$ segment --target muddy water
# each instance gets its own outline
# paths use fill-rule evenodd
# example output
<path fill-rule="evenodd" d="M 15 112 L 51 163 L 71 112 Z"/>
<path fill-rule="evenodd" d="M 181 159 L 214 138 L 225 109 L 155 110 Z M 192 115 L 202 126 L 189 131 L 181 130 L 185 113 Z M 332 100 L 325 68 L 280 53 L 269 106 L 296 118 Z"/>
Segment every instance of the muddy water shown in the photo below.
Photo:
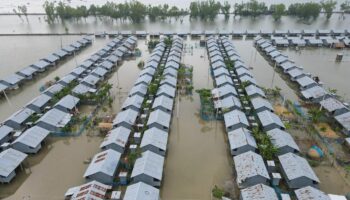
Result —
<path fill-rule="evenodd" d="M 265 88 L 273 88 L 277 86 L 282 89 L 281 92 L 286 98 L 296 102 L 299 99 L 295 93 L 286 83 L 279 75 L 278 73 L 274 73 L 273 67 L 269 64 L 261 54 L 257 51 L 253 45 L 253 40 L 233 40 L 233 44 L 234 44 L 238 52 L 247 66 L 252 68 L 251 70 L 253 74 L 259 85 Z"/>
<path fill-rule="evenodd" d="M 238 18 L 240 17 L 233 18 L 232 16 L 226 21 L 223 15 L 219 15 L 214 21 L 207 21 L 191 19 L 187 16 L 177 20 L 173 18 L 154 22 L 146 19 L 146 20 L 139 23 L 133 23 L 126 21 L 114 20 L 107 18 L 100 18 L 90 17 L 78 21 L 76 20 L 66 20 L 64 24 L 60 22 L 56 22 L 52 24 L 45 22 L 44 16 L 28 16 L 28 21 L 21 19 L 16 16 L 0 16 L 0 33 L 14 34 L 23 33 L 66 33 L 67 31 L 70 33 L 78 33 L 85 32 L 92 33 L 106 31 L 139 30 L 145 30 L 151 32 L 162 32 L 166 31 L 187 32 L 194 30 L 213 30 L 228 31 L 239 30 L 244 31 L 248 29 L 258 31 L 262 30 L 267 31 L 271 31 L 276 29 L 281 30 L 288 30 L 295 29 L 299 30 L 306 29 L 310 29 L 314 30 L 319 29 L 349 29 L 348 25 L 350 22 L 350 15 L 346 15 L 346 19 L 339 19 L 340 15 L 335 13 L 328 21 L 322 13 L 319 18 L 307 24 L 304 23 L 294 17 L 284 16 L 277 22 L 273 20 L 272 16 L 259 16 L 258 18 L 246 17 Z"/>
<path fill-rule="evenodd" d="M 9 193 L 16 193 L 8 198 L 9 200 L 26 199 L 44 200 L 51 199 L 63 199 L 64 194 L 70 186 L 71 187 L 85 183 L 83 175 L 88 165 L 83 163 L 86 159 L 90 158 L 99 151 L 99 146 L 103 138 L 98 136 L 98 130 L 92 130 L 86 131 L 80 136 L 76 137 L 58 138 L 50 138 L 43 150 L 37 155 L 31 156 L 25 166 L 31 168 L 26 170 L 31 172 L 24 173 L 20 172 L 13 182 L 5 187 L 0 186 L 0 198 L 3 196 L 8 196 Z M 114 74 L 112 74 L 108 82 L 113 84 L 112 95 L 115 99 L 112 109 L 109 109 L 108 112 L 100 112 L 99 115 L 104 116 L 117 113 L 133 84 L 138 76 L 140 69 L 137 68 L 137 64 L 140 60 L 144 60 L 149 55 L 144 41 L 139 41 L 138 47 L 143 52 L 143 56 L 134 60 L 126 61 L 122 64 Z M 89 108 L 80 110 L 83 112 L 88 113 Z M 105 41 L 97 41 L 98 42 L 105 43 Z"/>
<path fill-rule="evenodd" d="M 206 122 L 200 119 L 199 114 L 200 102 L 198 94 L 194 94 L 192 98 L 188 97 L 183 97 L 177 100 L 176 107 L 173 116 L 171 131 L 169 136 L 168 149 L 166 160 L 163 185 L 161 189 L 161 195 L 162 199 L 173 200 L 199 199 L 203 200 L 210 199 L 211 190 L 214 185 L 224 186 L 231 182 L 233 178 L 232 175 L 231 158 L 228 151 L 224 128 L 222 122 Z M 202 88 L 212 88 L 212 81 L 208 76 L 209 62 L 207 58 L 200 58 L 200 56 L 206 56 L 206 52 L 205 48 L 195 48 L 192 56 L 191 53 L 184 55 L 184 63 L 193 65 L 194 69 L 193 74 L 193 80 L 194 90 Z M 193 46 L 194 42 L 185 42 Z M 198 47 L 198 41 L 196 43 Z"/>
<path fill-rule="evenodd" d="M 75 59 L 72 58 L 61 64 L 57 67 L 37 76 L 34 81 L 26 82 L 26 85 L 15 91 L 8 94 L 9 102 L 3 97 L 0 100 L 0 121 L 7 119 L 10 115 L 18 110 L 31 100 L 40 94 L 39 88 L 47 82 L 54 79 L 57 76 L 62 77 L 67 74 L 80 63 L 96 52 L 106 44 L 108 40 L 98 39 L 91 46 L 86 48 L 76 55 Z M 57 44 L 60 39 L 59 37 L 36 37 L 24 37 L 27 42 L 22 44 L 21 48 L 17 48 L 7 52 L 5 47 L 0 50 L 3 59 L 1 59 L 1 73 L 11 73 L 20 69 L 29 64 L 33 63 L 39 58 L 45 56 L 59 48 L 58 44 Z M 73 41 L 78 37 L 74 37 L 70 39 L 65 39 L 65 41 Z M 16 42 L 9 38 L 10 44 Z M 37 56 L 36 50 L 38 50 L 41 54 Z M 11 57 L 15 57 L 18 59 L 10 60 Z M 37 45 L 40 47 L 36 47 L 36 43 L 44 43 Z M 41 50 L 46 45 L 45 51 Z M 35 58 L 32 57 L 32 51 L 35 56 Z M 6 44 L 6 40 L 2 42 Z M 3 40 L 6 38 L 0 38 Z"/>
<path fill-rule="evenodd" d="M 337 89 L 337 94 L 338 94 L 344 97 L 346 101 L 350 102 L 350 95 L 349 80 L 348 82 L 350 71 L 350 52 L 348 49 L 342 50 L 338 50 L 326 48 L 308 48 L 297 51 L 291 48 L 285 49 L 283 51 L 287 55 L 299 65 L 303 66 L 305 71 L 310 73 L 315 76 L 319 76 L 320 80 L 324 83 L 325 88 Z M 344 57 L 342 62 L 335 62 L 335 58 L 338 53 L 343 53 Z"/>

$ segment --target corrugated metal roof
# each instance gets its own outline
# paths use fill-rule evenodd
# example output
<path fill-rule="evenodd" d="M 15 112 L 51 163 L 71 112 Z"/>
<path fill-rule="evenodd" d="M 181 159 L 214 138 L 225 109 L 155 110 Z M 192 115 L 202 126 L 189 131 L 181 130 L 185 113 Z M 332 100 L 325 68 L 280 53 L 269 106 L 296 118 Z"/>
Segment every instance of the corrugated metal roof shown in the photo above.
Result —
<path fill-rule="evenodd" d="M 71 74 L 68 74 L 66 75 L 60 79 L 58 83 L 64 83 L 68 84 L 74 80 L 76 80 L 77 77 Z"/>
<path fill-rule="evenodd" d="M 160 124 L 162 126 L 169 128 L 170 126 L 171 114 L 168 113 L 161 110 L 155 110 L 150 113 L 147 123 L 147 126 L 151 125 L 155 123 Z"/>
<path fill-rule="evenodd" d="M 72 74 L 73 73 L 79 76 L 85 72 L 87 70 L 83 67 L 79 67 L 81 66 L 74 68 L 71 73 Z"/>
<path fill-rule="evenodd" d="M 296 193 L 297 200 L 331 200 L 329 196 L 323 192 L 313 187 L 309 186 L 295 190 L 295 195 Z"/>
<path fill-rule="evenodd" d="M 17 138 L 12 144 L 19 143 L 21 143 L 27 146 L 34 148 L 38 146 L 49 134 L 50 132 L 47 130 L 38 126 L 35 126 L 28 129 Z"/>
<path fill-rule="evenodd" d="M 42 93 L 44 93 L 48 92 L 54 94 L 58 93 L 60 91 L 65 87 L 60 84 L 56 84 L 58 83 L 55 84 L 51 86 Z"/>
<path fill-rule="evenodd" d="M 0 176 L 5 177 L 9 176 L 25 159 L 27 156 L 27 154 L 21 152 L 11 148 L 5 150 L 0 153 Z"/>
<path fill-rule="evenodd" d="M 132 96 L 127 98 L 124 102 L 121 108 L 124 109 L 130 106 L 133 106 L 139 109 L 140 109 L 144 100 L 144 97 L 138 95 L 134 95 Z"/>
<path fill-rule="evenodd" d="M 108 70 L 111 70 L 112 69 L 114 64 L 109 61 L 106 60 L 104 61 L 100 64 L 100 67 L 104 68 Z"/>
<path fill-rule="evenodd" d="M 67 52 L 62 50 L 61 48 L 60 50 L 59 50 L 54 53 L 53 54 L 58 56 L 62 58 L 63 57 L 67 55 L 68 53 Z"/>
<path fill-rule="evenodd" d="M 134 85 L 139 85 L 137 84 L 143 83 L 149 85 L 153 78 L 153 76 L 146 74 L 145 75 L 138 77 L 138 78 L 135 83 Z"/>
<path fill-rule="evenodd" d="M 117 127 L 108 132 L 101 144 L 100 147 L 101 148 L 105 147 L 111 144 L 115 144 L 123 148 L 125 148 L 125 146 L 127 143 L 129 139 L 129 136 L 131 132 L 131 130 L 127 128 L 123 127 Z"/>
<path fill-rule="evenodd" d="M 118 59 L 119 60 L 117 56 L 113 55 L 110 55 L 110 56 L 106 58 L 109 62 L 114 63 L 114 64 L 117 63 Z"/>
<path fill-rule="evenodd" d="M 144 84 L 141 84 L 133 86 L 129 93 L 129 96 L 132 96 L 136 94 L 143 96 L 147 94 L 148 87 L 146 87 L 148 86 Z"/>
<path fill-rule="evenodd" d="M 167 76 L 163 76 L 165 77 L 161 80 L 160 85 L 162 85 L 166 83 L 174 87 L 178 86 L 177 85 L 177 78 L 174 77 L 169 75 L 165 75 Z"/>
<path fill-rule="evenodd" d="M 86 200 L 90 199 L 97 200 L 105 200 L 106 198 L 107 189 L 108 191 L 112 187 L 101 183 L 97 181 L 92 181 L 90 182 L 89 182 L 79 186 L 71 188 L 65 193 L 65 196 L 71 196 L 70 199 L 72 200 L 76 200 L 80 199 Z"/>
<path fill-rule="evenodd" d="M 308 99 L 311 98 L 320 98 L 328 94 L 326 90 L 322 87 L 318 85 L 315 86 L 307 89 L 306 89 L 302 91 L 301 92 L 301 93 L 304 97 Z"/>
<path fill-rule="evenodd" d="M 269 111 L 264 111 L 257 113 L 257 115 L 263 127 L 265 127 L 272 124 L 275 124 L 283 128 L 285 128 L 284 124 L 283 123 L 279 117 L 275 114 Z"/>
<path fill-rule="evenodd" d="M 51 64 L 43 60 L 40 60 L 38 61 L 31 66 L 33 66 L 39 69 L 45 69 Z"/>
<path fill-rule="evenodd" d="M 263 97 L 267 97 L 266 96 L 263 90 L 260 88 L 254 85 L 250 85 L 246 87 L 245 90 L 248 96 L 252 96 L 256 94 L 257 94 Z"/>
<path fill-rule="evenodd" d="M 170 61 L 166 63 L 165 68 L 171 67 L 177 69 L 180 67 L 179 63 L 178 63 L 174 61 Z"/>
<path fill-rule="evenodd" d="M 271 138 L 271 142 L 273 143 L 275 147 L 280 148 L 284 148 L 282 147 L 288 146 L 298 151 L 300 151 L 299 147 L 298 146 L 291 135 L 288 133 L 280 129 L 273 129 L 269 131 L 267 131 L 267 136 L 268 134 Z"/>
<path fill-rule="evenodd" d="M 294 68 L 296 68 L 297 67 L 295 63 L 291 61 L 288 61 L 283 63 L 279 66 L 284 70 L 288 70 Z"/>
<path fill-rule="evenodd" d="M 161 85 L 158 89 L 156 96 L 159 96 L 165 94 L 173 98 L 175 97 L 176 89 L 168 85 Z"/>
<path fill-rule="evenodd" d="M 214 69 L 213 72 L 214 77 L 218 77 L 224 75 L 230 76 L 229 72 L 228 71 L 225 67 L 221 67 Z"/>
<path fill-rule="evenodd" d="M 340 124 L 348 131 L 350 130 L 350 112 L 346 112 L 346 113 L 336 116 L 335 117 L 335 118 L 338 122 Z"/>
<path fill-rule="evenodd" d="M 127 110 L 120 112 L 119 112 L 113 121 L 113 125 L 115 125 L 119 124 L 123 122 L 125 122 L 131 125 L 134 125 L 137 117 L 138 116 L 138 112 L 134 110 L 130 109 L 127 109 Z"/>
<path fill-rule="evenodd" d="M 228 132 L 228 137 L 231 150 L 232 149 L 237 149 L 246 145 L 253 146 L 251 147 L 257 148 L 257 145 L 255 140 L 250 131 L 244 128 L 241 128 Z"/>
<path fill-rule="evenodd" d="M 316 182 L 320 182 L 318 178 L 314 172 L 306 159 L 292 153 L 288 153 L 283 155 L 278 156 L 281 166 L 286 176 L 286 177 L 289 181 L 302 177 L 306 177 Z"/>
<path fill-rule="evenodd" d="M 78 42 L 72 42 L 74 43 L 70 44 L 70 46 L 75 47 L 73 48 L 80 49 L 82 46 L 82 44 Z"/>
<path fill-rule="evenodd" d="M 224 75 L 216 78 L 215 79 L 216 85 L 219 86 L 225 84 L 229 84 L 233 85 L 233 82 L 231 77 L 229 76 Z"/>
<path fill-rule="evenodd" d="M 69 53 L 73 53 L 75 50 L 75 48 L 71 46 L 66 46 L 62 48 L 62 50 L 68 52 Z"/>
<path fill-rule="evenodd" d="M 177 77 L 178 73 L 178 71 L 172 68 L 165 68 L 163 72 L 163 75 L 170 75 L 174 77 Z"/>
<path fill-rule="evenodd" d="M 30 76 L 34 74 L 34 73 L 38 71 L 38 70 L 32 67 L 32 66 L 28 66 L 18 71 L 17 73 L 21 73 L 18 75 L 22 75 L 22 74 L 26 76 Z"/>
<path fill-rule="evenodd" d="M 164 150 L 162 151 L 166 151 L 167 148 L 168 134 L 167 132 L 159 129 L 155 127 L 151 127 L 153 128 L 148 129 L 144 132 L 140 146 L 141 148 L 146 146 L 149 145 L 155 146 L 155 147 Z"/>
<path fill-rule="evenodd" d="M 302 87 L 305 87 L 313 84 L 317 84 L 313 79 L 308 76 L 303 76 L 305 77 L 302 77 L 296 80 L 298 84 Z"/>
<path fill-rule="evenodd" d="M 228 97 L 214 101 L 214 106 L 217 110 L 219 108 L 224 109 L 237 108 L 241 109 L 242 107 L 242 105 L 240 101 L 237 97 L 233 96 L 228 96 Z"/>
<path fill-rule="evenodd" d="M 13 130 L 14 129 L 10 127 L 5 125 L 0 125 L 0 140 L 1 140 L 10 134 Z"/>
<path fill-rule="evenodd" d="M 142 76 L 147 74 L 153 76 L 155 73 L 155 68 L 151 67 L 146 67 L 148 68 L 144 68 L 140 73 L 139 76 Z"/>
<path fill-rule="evenodd" d="M 321 106 L 329 112 L 331 112 L 341 109 L 346 108 L 343 103 L 336 99 L 332 97 L 325 99 L 320 102 Z"/>
<path fill-rule="evenodd" d="M 235 165 L 235 169 L 237 174 L 237 180 L 238 184 L 242 184 L 246 179 L 251 178 L 257 176 L 261 176 L 267 178 L 265 179 L 270 179 L 270 177 L 266 168 L 263 158 L 258 154 L 251 151 L 249 151 L 233 157 Z"/>
<path fill-rule="evenodd" d="M 220 98 L 227 95 L 231 94 L 235 96 L 237 96 L 238 95 L 236 89 L 231 85 L 226 85 L 216 88 L 214 88 L 211 92 L 214 98 Z"/>
<path fill-rule="evenodd" d="M 120 159 L 121 155 L 122 154 L 112 149 L 108 149 L 108 150 L 103 151 L 95 155 L 92 160 L 84 174 L 85 178 L 89 176 L 93 175 L 97 173 L 103 173 L 107 175 L 112 176 L 114 175 L 117 169 Z"/>
<path fill-rule="evenodd" d="M 3 84 L 9 83 L 7 84 L 11 85 L 15 85 L 22 81 L 23 79 L 24 81 L 24 77 L 17 74 L 12 74 L 8 76 L 4 78 L 3 77 L 3 81 L 7 82 Z"/>
<path fill-rule="evenodd" d="M 154 109 L 158 107 L 162 107 L 168 110 L 172 111 L 173 106 L 174 102 L 174 100 L 173 99 L 163 95 L 156 97 L 153 103 L 152 108 Z"/>
<path fill-rule="evenodd" d="M 9 87 L 5 85 L 1 83 L 0 83 L 0 92 L 1 92 L 7 89 Z"/>
<path fill-rule="evenodd" d="M 270 103 L 270 102 L 265 99 L 260 97 L 256 97 L 256 98 L 251 99 L 251 102 L 254 108 L 255 110 L 256 108 L 256 110 L 264 107 L 272 111 L 274 110 L 271 104 Z"/>
<path fill-rule="evenodd" d="M 241 200 L 277 200 L 279 199 L 275 191 L 272 187 L 262 184 L 258 184 L 241 190 Z"/>
<path fill-rule="evenodd" d="M 304 74 L 303 70 L 302 70 L 298 68 L 294 68 L 296 69 L 292 69 L 287 72 L 292 78 L 295 78 Z"/>
<path fill-rule="evenodd" d="M 55 62 L 60 59 L 59 57 L 53 54 L 49 54 L 47 57 L 43 58 L 45 61 L 48 61 L 52 63 Z"/>
<path fill-rule="evenodd" d="M 85 60 L 84 62 L 79 65 L 85 68 L 90 68 L 93 64 L 94 63 L 90 60 Z"/>
<path fill-rule="evenodd" d="M 64 127 L 70 122 L 71 118 L 71 114 L 64 112 L 55 108 L 53 108 L 44 114 L 37 122 L 44 122 L 58 128 L 62 128 Z"/>
<path fill-rule="evenodd" d="M 107 70 L 101 67 L 98 67 L 92 71 L 91 74 L 93 75 L 97 75 L 99 77 L 103 77 L 109 72 Z"/>
<path fill-rule="evenodd" d="M 151 68 L 156 69 L 159 63 L 159 62 L 152 60 L 148 62 L 147 62 L 145 66 L 145 68 Z"/>
<path fill-rule="evenodd" d="M 244 75 L 240 77 L 239 78 L 241 82 L 247 82 L 251 83 L 255 85 L 257 85 L 257 81 L 255 80 L 256 79 L 248 75 Z"/>
<path fill-rule="evenodd" d="M 246 116 L 242 111 L 238 110 L 234 110 L 230 112 L 224 114 L 224 119 L 226 128 L 227 128 L 234 125 L 239 124 L 243 124 L 247 126 L 249 126 L 249 124 L 248 120 Z"/>
<path fill-rule="evenodd" d="M 131 176 L 132 178 L 139 175 L 144 174 L 162 181 L 163 168 L 164 162 L 164 157 L 161 156 L 150 151 L 145 151 L 147 152 L 142 153 L 142 157 L 138 158 L 135 163 L 134 166 Z"/>
<path fill-rule="evenodd" d="M 27 106 L 29 105 L 33 105 L 40 108 L 50 101 L 53 98 L 45 94 L 42 94 L 40 95 L 32 100 L 32 101 L 27 104 Z"/>
<path fill-rule="evenodd" d="M 252 73 L 247 69 L 244 67 L 240 67 L 242 68 L 236 69 L 236 74 L 239 76 L 243 75 L 247 75 L 251 77 L 253 77 Z"/>
<path fill-rule="evenodd" d="M 95 54 L 91 56 L 87 59 L 93 62 L 97 62 L 100 58 L 101 60 L 101 56 L 97 54 Z"/>
<path fill-rule="evenodd" d="M 11 120 L 20 124 L 21 124 L 28 119 L 31 115 L 35 113 L 36 112 L 28 108 L 23 108 L 21 109 L 20 110 L 16 112 L 7 119 L 7 120 Z"/>
<path fill-rule="evenodd" d="M 159 189 L 149 185 L 142 182 L 139 182 L 128 186 L 126 189 L 126 191 L 123 200 L 160 200 L 159 193 L 160 195 Z"/>
<path fill-rule="evenodd" d="M 81 84 L 77 85 L 77 86 L 73 88 L 72 92 L 76 94 L 84 94 L 88 92 L 96 92 L 96 89 L 91 88 L 83 84 Z"/>
<path fill-rule="evenodd" d="M 76 97 L 69 94 L 64 97 L 54 105 L 54 107 L 59 106 L 66 108 L 70 110 L 71 110 L 79 103 L 80 99 Z"/>
<path fill-rule="evenodd" d="M 89 74 L 89 75 L 85 77 L 82 81 L 83 82 L 88 83 L 90 85 L 96 85 L 100 80 L 100 78 L 95 76 L 91 74 Z"/>
<path fill-rule="evenodd" d="M 224 62 L 220 61 L 217 62 L 213 63 L 211 63 L 211 65 L 212 69 L 216 69 L 220 67 L 222 67 L 226 68 L 226 66 Z"/>

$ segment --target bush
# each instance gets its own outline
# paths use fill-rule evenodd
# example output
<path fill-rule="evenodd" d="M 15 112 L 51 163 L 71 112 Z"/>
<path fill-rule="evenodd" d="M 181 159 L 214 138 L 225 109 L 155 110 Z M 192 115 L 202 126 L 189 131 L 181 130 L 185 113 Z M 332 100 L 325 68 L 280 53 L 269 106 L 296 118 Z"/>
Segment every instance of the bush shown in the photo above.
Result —
<path fill-rule="evenodd" d="M 212 188 L 212 193 L 215 198 L 221 199 L 222 198 L 224 194 L 224 190 L 215 185 L 213 189 Z"/>

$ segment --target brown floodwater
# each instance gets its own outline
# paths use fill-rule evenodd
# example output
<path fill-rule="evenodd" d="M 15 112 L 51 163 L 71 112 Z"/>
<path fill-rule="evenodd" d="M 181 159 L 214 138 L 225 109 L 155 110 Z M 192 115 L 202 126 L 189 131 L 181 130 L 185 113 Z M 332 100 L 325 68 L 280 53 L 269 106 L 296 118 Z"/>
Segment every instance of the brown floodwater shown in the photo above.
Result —
<path fill-rule="evenodd" d="M 0 69 L 0 77 L 4 77 L 7 74 L 13 73 L 35 62 L 40 58 L 44 57 L 60 48 L 61 37 L 53 36 L 31 36 L 29 37 L 0 37 L 0 40 L 4 46 L 9 46 L 10 50 L 9 52 L 7 48 L 0 49 L 0 58 L 1 62 Z M 0 98 L 0 122 L 5 120 L 15 112 L 25 105 L 31 100 L 40 94 L 39 88 L 47 82 L 53 80 L 57 76 L 62 77 L 67 74 L 80 63 L 81 63 L 91 55 L 103 47 L 109 40 L 98 39 L 94 41 L 92 46 L 86 48 L 76 55 L 75 58 L 70 58 L 65 63 L 61 63 L 58 67 L 50 70 L 38 76 L 32 81 L 28 81 L 17 90 L 8 94 L 9 102 L 3 97 Z M 69 36 L 67 37 L 62 37 L 65 45 L 81 37 L 74 36 L 74 37 Z M 21 45 L 19 46 L 16 41 L 21 41 Z M 17 44 L 17 48 L 13 46 Z M 15 59 L 8 59 L 13 58 Z"/>
<path fill-rule="evenodd" d="M 226 133 L 223 126 L 223 122 L 217 121 L 206 122 L 200 119 L 199 114 L 200 102 L 198 94 L 194 93 L 193 97 L 177 97 L 176 104 L 173 115 L 171 129 L 168 142 L 168 146 L 163 183 L 161 190 L 161 195 L 162 199 L 173 200 L 200 199 L 202 200 L 211 199 L 211 190 L 215 184 L 224 187 L 233 180 L 231 158 L 228 151 L 228 145 L 226 137 Z M 213 83 L 208 73 L 209 67 L 209 62 L 207 57 L 205 48 L 196 48 L 200 45 L 198 41 L 192 42 L 187 41 L 186 44 L 194 47 L 193 56 L 191 52 L 184 54 L 183 62 L 193 66 L 193 82 L 194 90 L 204 88 L 213 88 Z"/>
<path fill-rule="evenodd" d="M 350 92 L 349 81 L 348 81 L 350 73 L 350 51 L 347 49 L 341 50 L 326 48 L 304 48 L 298 51 L 292 48 L 287 48 L 282 51 L 287 55 L 299 65 L 303 66 L 305 71 L 310 73 L 314 76 L 318 76 L 323 83 L 325 88 L 337 89 L 337 94 L 344 97 L 346 101 L 350 102 Z M 335 62 L 336 54 L 343 53 L 343 58 L 342 62 Z"/>

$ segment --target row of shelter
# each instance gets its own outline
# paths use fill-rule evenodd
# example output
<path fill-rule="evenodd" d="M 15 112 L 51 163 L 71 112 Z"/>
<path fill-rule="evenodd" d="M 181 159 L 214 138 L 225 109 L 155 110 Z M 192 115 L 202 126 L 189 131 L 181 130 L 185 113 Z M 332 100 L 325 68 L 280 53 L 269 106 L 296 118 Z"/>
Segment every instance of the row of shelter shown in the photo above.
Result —
<path fill-rule="evenodd" d="M 169 110 L 171 113 L 172 109 L 173 99 L 166 99 L 164 94 L 162 93 L 151 98 L 148 89 L 149 85 L 156 79 L 155 75 L 161 64 L 168 59 L 175 53 L 163 53 L 168 51 L 165 44 L 162 40 L 156 46 L 136 81 L 127 98 L 122 105 L 121 110 L 113 120 L 113 129 L 107 134 L 100 147 L 103 151 L 95 155 L 95 156 L 84 175 L 87 181 L 98 182 L 101 184 L 112 185 L 118 184 L 123 185 L 127 184 L 127 176 L 131 178 L 133 184 L 129 185 L 123 199 L 159 199 L 159 189 L 155 188 L 160 185 L 165 154 L 170 123 L 170 117 L 167 126 L 166 121 L 168 116 L 163 113 L 158 115 L 162 107 Z M 135 152 L 138 145 L 142 152 L 141 157 L 137 159 L 133 169 L 131 175 L 121 169 L 118 170 L 118 166 L 125 162 L 122 156 L 131 152 Z M 107 170 L 102 170 L 95 164 L 95 160 L 99 160 L 106 151 L 110 151 L 119 154 L 109 161 L 115 163 Z M 153 103 L 152 109 L 144 111 L 143 104 L 153 102 L 158 102 L 157 106 Z M 121 198 L 121 191 L 113 191 L 111 196 L 118 196 L 117 200 Z M 66 193 L 67 199 L 74 199 L 75 194 Z M 141 133 L 141 130 L 144 122 L 147 130 Z M 116 175 L 118 176 L 120 182 L 116 183 Z M 147 121 L 145 116 L 150 113 Z M 160 87 L 166 84 L 162 82 Z M 106 191 L 103 195 L 107 196 Z M 161 121 L 158 120 L 160 115 Z M 161 128 L 158 127 L 161 123 Z M 103 160 L 98 162 L 105 162 Z"/>
<path fill-rule="evenodd" d="M 350 47 L 350 41 L 349 37 L 342 35 L 340 36 L 318 36 L 320 37 L 312 36 L 284 36 L 286 37 L 278 36 L 271 36 L 271 41 L 275 46 L 282 47 L 287 47 L 292 46 L 303 47 L 307 46 L 312 47 L 330 47 L 339 48 Z"/>
<path fill-rule="evenodd" d="M 215 54 L 222 56 L 222 60 L 228 60 L 234 63 L 233 69 L 229 69 L 229 75 L 225 74 L 222 75 L 228 80 L 225 85 L 214 89 L 213 96 L 220 99 L 222 94 L 234 96 L 239 101 L 240 97 L 249 96 L 250 103 L 242 101 L 240 105 L 226 110 L 229 111 L 224 114 L 224 121 L 230 145 L 230 151 L 233 156 L 236 174 L 237 187 L 241 188 L 240 199 L 278 199 L 289 195 L 276 192 L 274 188 L 278 187 L 279 180 L 281 176 L 276 170 L 274 161 L 265 161 L 258 153 L 258 145 L 249 128 L 256 126 L 260 126 L 264 132 L 270 136 L 270 140 L 278 150 L 278 159 L 286 182 L 290 190 L 304 188 L 309 186 L 316 187 L 319 181 L 312 169 L 306 160 L 297 154 L 300 150 L 291 135 L 284 130 L 285 128 L 281 120 L 273 111 L 272 105 L 266 100 L 266 96 L 256 83 L 253 76 L 240 58 L 233 45 L 227 38 L 223 37 L 217 42 L 214 38 L 207 40 L 207 46 L 212 68 L 216 66 L 214 60 Z M 244 91 L 241 87 L 243 82 L 248 83 Z M 241 76 L 248 76 L 251 78 L 246 78 L 241 81 Z M 214 81 L 218 78 L 214 76 Z M 258 123 L 254 120 L 258 118 Z M 212 51 L 214 46 L 216 50 Z M 224 63 L 220 63 L 225 67 Z M 319 190 L 315 189 L 322 194 Z"/>
<path fill-rule="evenodd" d="M 81 50 L 91 44 L 92 44 L 92 38 L 89 36 L 84 36 L 84 37 L 76 41 L 69 45 L 63 47 L 59 50 L 53 53 L 52 53 L 36 62 L 12 74 L 7 76 L 0 80 L 0 93 L 12 90 L 17 89 L 26 81 L 31 80 L 37 75 L 48 70 L 53 67 L 57 66 L 57 65 L 68 57 Z"/>
<path fill-rule="evenodd" d="M 60 132 L 65 127 L 69 124 L 80 102 L 79 98 L 71 94 L 69 94 L 60 99 L 56 102 L 53 102 L 55 96 L 73 81 L 77 81 L 85 76 L 87 76 L 89 71 L 92 72 L 96 68 L 100 67 L 107 59 L 111 51 L 118 46 L 122 45 L 122 40 L 118 39 L 113 39 L 113 45 L 109 44 L 112 47 L 109 53 L 107 51 L 105 57 L 101 57 L 101 59 L 94 62 L 90 61 L 92 56 L 74 69 L 68 74 L 59 80 L 53 85 L 31 101 L 23 108 L 18 111 L 11 116 L 0 125 L 0 143 L 2 152 L 10 152 L 10 155 L 23 155 L 15 152 L 16 151 L 26 154 L 35 154 L 40 150 L 45 139 L 52 133 Z M 19 165 L 13 165 L 9 166 L 5 165 L 7 173 L 1 174 L 0 175 L 3 179 L 3 182 L 9 183 L 14 177 L 16 169 Z M 82 66 L 87 62 L 91 62 L 90 69 L 86 69 Z M 80 68 L 84 68 L 84 72 L 77 76 L 76 72 Z M 111 62 L 112 66 L 116 65 L 116 62 Z M 11 156 L 5 156 L 5 158 L 11 159 Z M 9 159 L 8 163 L 12 163 Z M 24 159 L 20 161 L 23 162 Z"/>
<path fill-rule="evenodd" d="M 343 133 L 348 136 L 350 133 L 350 110 L 346 105 L 324 89 L 324 88 L 320 82 L 311 78 L 309 73 L 304 72 L 303 68 L 299 66 L 286 55 L 279 51 L 270 41 L 260 37 L 256 37 L 254 42 L 258 50 L 264 54 L 266 58 L 270 60 L 281 72 L 283 74 L 289 77 L 290 81 L 298 85 L 300 93 L 303 99 L 314 103 L 320 105 L 321 108 L 326 110 L 329 116 L 335 120 L 343 129 Z"/>
<path fill-rule="evenodd" d="M 254 37 L 260 35 L 264 37 L 277 36 L 349 36 L 350 32 L 347 30 L 341 30 L 337 29 L 327 30 L 323 29 L 315 30 L 310 30 L 307 29 L 303 30 L 273 30 L 269 31 L 263 30 L 231 30 L 233 31 L 225 30 L 207 30 L 177 31 L 157 31 L 159 32 L 154 31 L 138 30 L 134 31 L 128 30 L 119 31 L 103 32 L 95 33 L 96 37 L 104 37 L 108 35 L 110 37 L 115 37 L 120 36 L 127 37 L 133 35 L 140 38 L 144 38 L 148 35 L 153 38 L 156 37 L 165 36 L 169 37 L 174 36 L 185 37 L 190 36 L 194 37 L 209 36 L 215 36 L 217 35 L 222 36 L 226 36 L 241 37 L 245 36 L 250 37 Z"/>

